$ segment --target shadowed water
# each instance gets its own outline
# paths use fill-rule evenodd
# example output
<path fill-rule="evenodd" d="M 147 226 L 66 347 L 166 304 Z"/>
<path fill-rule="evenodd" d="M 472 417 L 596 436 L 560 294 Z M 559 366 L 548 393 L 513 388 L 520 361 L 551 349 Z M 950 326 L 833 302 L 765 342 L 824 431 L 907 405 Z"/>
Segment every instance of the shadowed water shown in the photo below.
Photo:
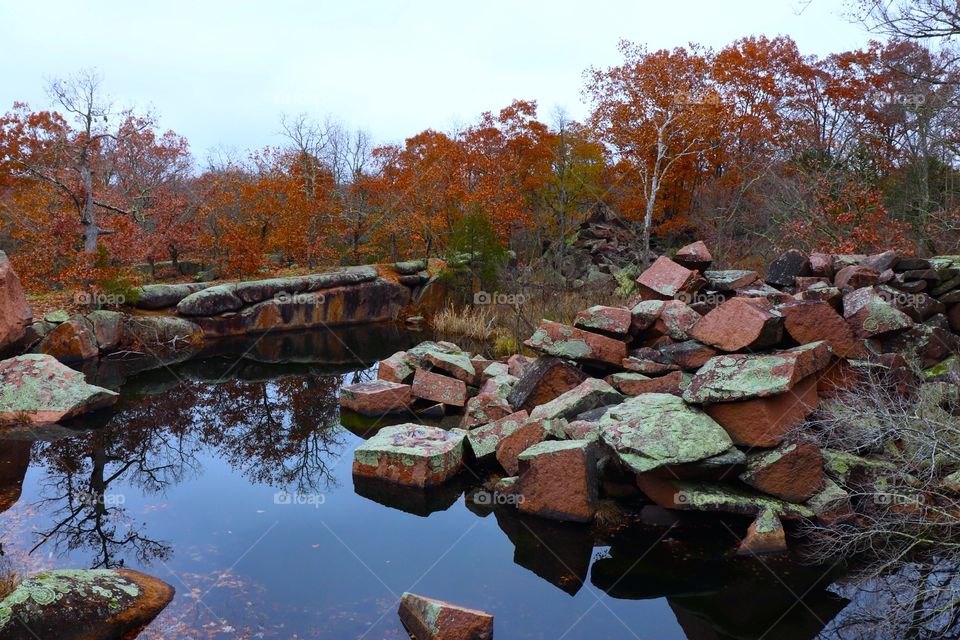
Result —
<path fill-rule="evenodd" d="M 422 339 L 389 327 L 360 330 L 267 336 L 264 340 L 224 343 L 191 361 L 129 375 L 142 367 L 105 364 L 85 370 L 92 381 L 120 386 L 122 397 L 116 408 L 64 429 L 9 434 L 0 443 L 0 530 L 6 563 L 27 572 L 49 567 L 124 567 L 140 569 L 172 583 L 178 591 L 173 604 L 144 632 L 143 638 L 406 638 L 395 613 L 400 593 L 412 591 L 494 613 L 497 637 L 513 639 L 676 638 L 813 638 L 847 602 L 827 591 L 826 568 L 803 567 L 786 559 L 739 559 L 732 554 L 747 522 L 690 517 L 681 522 L 649 506 L 614 532 L 520 516 L 509 507 L 482 507 L 466 497 L 479 482 L 472 474 L 426 493 L 351 478 L 352 451 L 379 423 L 339 416 L 337 399 L 340 386 L 373 377 L 374 361 Z"/>

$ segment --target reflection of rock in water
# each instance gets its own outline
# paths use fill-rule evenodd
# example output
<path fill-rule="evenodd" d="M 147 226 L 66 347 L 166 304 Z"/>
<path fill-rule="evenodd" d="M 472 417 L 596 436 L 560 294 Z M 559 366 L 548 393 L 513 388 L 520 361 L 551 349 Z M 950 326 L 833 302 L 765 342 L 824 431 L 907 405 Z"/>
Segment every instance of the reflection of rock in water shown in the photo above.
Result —
<path fill-rule="evenodd" d="M 615 536 L 607 557 L 595 561 L 591 575 L 592 583 L 613 597 L 624 599 L 649 599 L 666 597 L 689 640 L 719 640 L 729 638 L 758 639 L 762 637 L 794 640 L 813 639 L 847 602 L 826 590 L 833 577 L 826 567 L 800 566 L 786 557 L 767 556 L 762 559 L 735 557 L 736 538 L 724 527 L 711 534 L 704 529 L 682 539 L 671 534 L 660 539 L 663 529 L 641 529 Z"/>
<path fill-rule="evenodd" d="M 14 505 L 19 499 L 21 494 L 23 481 L 29 466 L 32 441 L 2 441 L 0 445 L 0 512 L 5 511 Z"/>
<path fill-rule="evenodd" d="M 589 525 L 570 523 L 563 523 L 520 514 L 514 508 L 497 508 L 494 512 L 499 526 L 515 546 L 514 562 L 571 595 L 575 595 L 583 585 L 587 576 L 593 551 L 593 539 Z"/>
<path fill-rule="evenodd" d="M 448 510 L 458 499 L 463 492 L 463 487 L 459 479 L 454 479 L 441 485 L 419 489 L 414 487 L 404 486 L 374 478 L 354 476 L 354 491 L 358 495 L 388 507 L 423 517 L 426 517 L 435 512 Z"/>

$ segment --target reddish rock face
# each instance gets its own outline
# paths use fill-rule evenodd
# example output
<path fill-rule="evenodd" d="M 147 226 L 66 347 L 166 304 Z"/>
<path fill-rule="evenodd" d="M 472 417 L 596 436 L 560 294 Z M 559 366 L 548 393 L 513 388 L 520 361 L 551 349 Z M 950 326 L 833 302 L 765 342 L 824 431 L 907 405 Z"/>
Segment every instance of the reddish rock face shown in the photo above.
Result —
<path fill-rule="evenodd" d="M 680 396 L 682 392 L 683 375 L 682 371 L 674 371 L 662 376 L 650 378 L 637 374 L 645 380 L 638 377 L 627 377 L 631 374 L 615 374 L 607 379 L 610 384 L 626 395 L 635 396 L 647 393 L 665 393 Z"/>
<path fill-rule="evenodd" d="M 744 349 L 756 350 L 778 344 L 782 338 L 783 318 L 767 309 L 764 304 L 742 298 L 732 298 L 705 316 L 691 329 L 690 336 L 698 341 L 718 348 L 724 351 L 738 351 Z"/>
<path fill-rule="evenodd" d="M 627 346 L 623 341 L 547 320 L 542 320 L 538 329 L 524 344 L 531 348 L 553 356 L 580 361 L 619 365 L 627 353 Z"/>
<path fill-rule="evenodd" d="M 406 361 L 406 352 L 401 351 L 379 362 L 378 369 L 378 379 L 398 383 L 409 383 L 413 377 L 414 369 Z"/>
<path fill-rule="evenodd" d="M 68 362 L 78 361 L 93 358 L 100 354 L 92 324 L 81 316 L 74 316 L 67 321 L 59 325 L 44 338 L 39 347 L 40 352 L 54 357 L 61 361 Z"/>
<path fill-rule="evenodd" d="M 467 437 L 467 442 L 477 461 L 484 462 L 494 458 L 500 442 L 522 427 L 528 419 L 527 411 L 519 411 L 468 432 Z"/>
<path fill-rule="evenodd" d="M 458 430 L 448 431 L 439 428 L 413 424 L 405 424 L 383 428 L 354 451 L 353 474 L 364 477 L 373 477 L 404 485 L 422 487 L 440 484 L 457 474 L 462 467 L 464 432 Z"/>
<path fill-rule="evenodd" d="M 812 253 L 809 257 L 811 275 L 819 277 L 832 278 L 834 274 L 833 258 L 833 254 Z"/>
<path fill-rule="evenodd" d="M 590 331 L 596 331 L 617 336 L 626 336 L 630 329 L 632 320 L 631 312 L 625 308 L 597 305 L 578 312 L 573 326 Z"/>
<path fill-rule="evenodd" d="M 712 256 L 706 244 L 702 241 L 697 241 L 679 249 L 674 256 L 674 262 L 689 269 L 702 272 L 710 268 L 712 261 Z"/>
<path fill-rule="evenodd" d="M 621 366 L 628 371 L 639 373 L 649 376 L 659 376 L 681 369 L 678 365 L 671 363 L 663 363 L 648 359 L 634 356 L 631 356 L 621 361 Z"/>
<path fill-rule="evenodd" d="M 19 279 L 5 253 L 0 250 L 0 354 L 7 352 L 13 345 L 23 337 L 32 320 L 32 311 L 26 299 Z"/>
<path fill-rule="evenodd" d="M 358 383 L 341 388 L 340 401 L 341 406 L 361 414 L 371 416 L 379 416 L 397 412 L 406 409 L 412 402 L 410 385 L 380 380 Z"/>
<path fill-rule="evenodd" d="M 527 368 L 514 387 L 508 398 L 511 405 L 517 408 L 532 411 L 535 407 L 551 401 L 570 390 L 575 388 L 588 377 L 584 372 L 561 359 L 553 357 L 540 357 Z"/>
<path fill-rule="evenodd" d="M 464 406 L 467 399 L 467 388 L 465 382 L 450 377 L 418 369 L 415 373 L 411 392 L 414 397 L 420 398 L 453 406 Z"/>
<path fill-rule="evenodd" d="M 803 380 L 790 391 L 772 397 L 751 399 L 737 402 L 723 402 L 705 406 L 706 413 L 725 429 L 735 444 L 747 446 L 768 447 L 776 446 L 797 425 L 816 409 L 819 404 L 817 389 L 817 376 L 813 375 Z"/>
<path fill-rule="evenodd" d="M 790 336 L 800 344 L 824 340 L 831 346 L 834 354 L 848 358 L 861 358 L 865 356 L 865 349 L 863 343 L 855 337 L 851 327 L 834 309 L 829 303 L 822 301 L 798 301 L 781 305 L 778 310 L 784 317 L 784 326 Z"/>
<path fill-rule="evenodd" d="M 796 503 L 805 502 L 820 491 L 824 484 L 823 459 L 819 447 L 811 442 L 796 442 L 783 444 L 773 450 L 747 455 L 747 470 L 739 478 L 747 484 L 765 493 Z"/>
<path fill-rule="evenodd" d="M 496 448 L 496 456 L 497 460 L 507 473 L 511 476 L 517 475 L 519 468 L 518 456 L 528 448 L 543 441 L 548 434 L 543 420 L 532 420 L 528 419 L 520 428 L 508 434 L 502 438 Z"/>
<path fill-rule="evenodd" d="M 577 441 L 552 441 L 536 444 L 521 453 L 518 484 L 519 508 L 521 512 L 558 520 L 586 522 L 591 521 L 596 510 L 598 493 L 596 444 L 592 441 L 581 440 Z"/>
<path fill-rule="evenodd" d="M 463 419 L 460 426 L 464 429 L 469 429 L 501 419 L 513 413 L 513 409 L 506 399 L 494 393 L 481 393 L 467 401 Z"/>
<path fill-rule="evenodd" d="M 841 269 L 836 274 L 834 281 L 834 285 L 838 288 L 842 289 L 847 288 L 857 289 L 872 286 L 878 283 L 879 275 L 876 271 L 860 265 L 851 265 Z"/>
<path fill-rule="evenodd" d="M 34 424 L 53 423 L 75 417 L 84 413 L 109 406 L 116 402 L 118 394 L 107 389 L 87 384 L 84 375 L 68 367 L 49 355 L 41 354 L 27 354 L 0 361 L 0 423 L 19 423 L 24 421 Z"/>
<path fill-rule="evenodd" d="M 859 375 L 856 369 L 847 363 L 845 359 L 834 358 L 828 366 L 818 373 L 818 381 L 817 386 L 819 398 L 832 398 L 843 392 L 854 388 L 859 381 Z"/>
<path fill-rule="evenodd" d="M 507 359 L 508 374 L 518 378 L 520 378 L 528 367 L 534 360 L 533 358 L 519 354 L 514 354 Z"/>
<path fill-rule="evenodd" d="M 631 312 L 632 321 L 631 326 L 631 333 L 636 334 L 641 332 L 653 326 L 658 319 L 665 304 L 664 300 L 646 300 L 638 303 L 632 307 Z"/>
<path fill-rule="evenodd" d="M 737 551 L 737 555 L 757 555 L 771 553 L 779 553 L 787 551 L 786 536 L 780 519 L 772 509 L 763 509 L 748 529 L 747 535 L 741 543 Z"/>
<path fill-rule="evenodd" d="M 402 623 L 411 636 L 419 640 L 493 640 L 493 616 L 485 612 L 461 607 L 442 601 L 410 593 L 404 593 L 401 600 L 398 613 Z"/>
<path fill-rule="evenodd" d="M 672 299 L 681 293 L 694 293 L 704 283 L 698 277 L 695 271 L 688 269 L 665 257 L 661 256 L 645 271 L 636 280 L 639 287 L 640 295 L 646 300 L 661 300 Z"/>
<path fill-rule="evenodd" d="M 683 341 L 689 339 L 692 330 L 703 317 L 680 299 L 665 302 L 658 318 L 653 326 L 653 330 L 674 340 Z"/>

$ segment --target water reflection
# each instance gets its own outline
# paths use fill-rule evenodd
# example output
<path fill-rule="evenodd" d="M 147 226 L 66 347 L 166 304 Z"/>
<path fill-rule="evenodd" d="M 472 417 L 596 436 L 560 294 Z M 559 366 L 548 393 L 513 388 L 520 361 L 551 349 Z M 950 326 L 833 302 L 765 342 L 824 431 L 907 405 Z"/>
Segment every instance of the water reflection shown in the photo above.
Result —
<path fill-rule="evenodd" d="M 421 492 L 359 477 L 343 488 L 357 431 L 364 437 L 381 425 L 362 421 L 342 429 L 336 400 L 340 386 L 372 375 L 366 365 L 420 338 L 397 333 L 344 332 L 337 335 L 286 335 L 258 342 L 238 342 L 205 352 L 201 358 L 128 376 L 111 363 L 102 374 L 122 381 L 122 399 L 114 409 L 33 441 L 26 433 L 0 442 L 0 513 L 11 508 L 18 500 L 31 464 L 36 477 L 29 500 L 37 523 L 31 526 L 30 553 L 55 555 L 93 567 L 159 567 L 212 548 L 219 542 L 207 531 L 198 539 L 181 512 L 174 530 L 142 504 L 138 513 L 124 497 L 134 493 L 148 503 L 160 503 L 179 485 L 199 486 L 205 500 L 253 484 L 307 494 L 341 495 L 344 522 L 378 508 L 380 514 L 401 517 L 370 521 L 370 539 L 343 538 L 345 543 L 375 551 L 394 533 L 377 527 L 387 520 L 401 526 L 452 526 L 450 515 L 461 513 L 490 524 L 484 545 L 506 551 L 478 570 L 477 594 L 503 590 L 505 601 L 497 619 L 516 623 L 531 616 L 525 605 L 527 594 L 557 607 L 599 594 L 610 602 L 664 599 L 660 610 L 678 623 L 687 638 L 814 638 L 847 602 L 825 589 L 832 578 L 819 568 L 802 567 L 785 559 L 758 561 L 733 556 L 738 536 L 722 526 L 700 526 L 694 518 L 680 527 L 636 521 L 613 532 L 526 516 L 508 507 L 486 508 L 461 497 L 478 483 L 466 474 L 459 481 Z M 288 575 L 272 576 L 285 542 L 250 555 L 244 588 L 271 609 L 256 610 L 257 619 L 288 622 L 275 611 L 300 611 L 276 637 L 290 637 L 302 611 L 326 611 L 311 599 L 297 606 L 263 586 L 290 583 Z M 329 513 L 290 509 L 270 515 L 253 539 L 275 519 L 287 519 L 299 554 L 321 547 Z M 329 540 L 323 567 L 331 575 L 298 578 L 330 599 L 357 577 L 327 569 L 354 561 L 337 540 Z M 370 621 L 352 612 L 341 619 L 325 616 L 324 624 L 343 624 L 332 637 L 357 637 Z M 383 584 L 372 579 L 370 591 L 351 591 L 352 601 L 337 606 L 357 606 L 375 619 L 370 602 L 383 596 Z M 249 521 L 268 505 L 231 504 L 231 524 Z M 215 586 L 235 579 L 204 564 L 185 564 Z M 518 573 L 545 587 L 535 595 L 511 591 Z M 542 637 L 528 631 L 522 634 L 505 627 L 505 637 Z M 473 578 L 463 570 L 449 579 L 469 583 Z M 208 478 L 221 463 L 225 470 L 216 480 Z M 424 553 L 421 546 L 410 540 L 410 553 Z M 432 549 L 436 555 L 448 548 L 447 542 Z M 395 565 L 406 566 L 412 558 L 400 557 Z M 174 542 L 156 531 L 180 535 Z M 413 559 L 434 565 L 433 557 Z M 199 609 L 195 627 L 205 622 Z"/>

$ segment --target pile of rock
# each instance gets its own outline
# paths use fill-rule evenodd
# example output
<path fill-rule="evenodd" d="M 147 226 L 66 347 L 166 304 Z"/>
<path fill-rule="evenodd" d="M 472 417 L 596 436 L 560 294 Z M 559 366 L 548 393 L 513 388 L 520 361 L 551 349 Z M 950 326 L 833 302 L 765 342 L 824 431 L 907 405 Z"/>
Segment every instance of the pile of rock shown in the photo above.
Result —
<path fill-rule="evenodd" d="M 606 482 L 627 477 L 652 502 L 667 509 L 727 512 L 754 519 L 740 550 L 753 553 L 786 549 L 783 521 L 806 519 L 836 520 L 852 513 L 842 474 L 871 462 L 824 449 L 797 436 L 795 428 L 828 397 L 883 369 L 894 385 L 909 361 L 927 369 L 927 379 L 960 383 L 960 257 L 912 258 L 889 252 L 873 256 L 825 255 L 789 251 L 772 263 L 765 278 L 749 270 L 712 270 L 708 248 L 697 242 L 671 258 L 661 257 L 636 279 L 640 296 L 628 307 L 595 306 L 581 311 L 572 325 L 544 320 L 525 344 L 541 356 L 514 355 L 503 361 L 490 361 L 445 342 L 427 342 L 380 362 L 378 380 L 345 387 L 341 405 L 372 416 L 398 412 L 461 415 L 457 428 L 445 429 L 413 423 L 385 428 L 356 450 L 353 473 L 420 488 L 445 482 L 465 467 L 496 466 L 507 474 L 495 488 L 522 512 L 564 521 L 591 521 Z"/>

